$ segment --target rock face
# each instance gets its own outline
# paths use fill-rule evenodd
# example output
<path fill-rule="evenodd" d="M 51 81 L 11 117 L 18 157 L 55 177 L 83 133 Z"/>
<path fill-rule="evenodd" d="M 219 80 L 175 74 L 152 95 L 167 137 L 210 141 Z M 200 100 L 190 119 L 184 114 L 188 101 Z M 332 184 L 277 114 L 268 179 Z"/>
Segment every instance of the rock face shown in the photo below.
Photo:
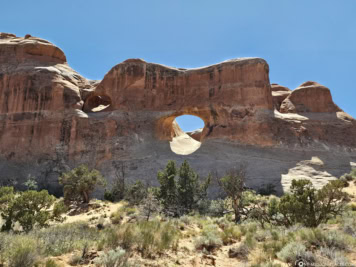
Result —
<path fill-rule="evenodd" d="M 128 180 L 141 179 L 153 184 L 157 183 L 156 174 L 171 159 L 181 163 L 186 158 L 202 176 L 215 169 L 220 173 L 241 163 L 247 163 L 249 167 L 247 184 L 256 188 L 269 183 L 274 184 L 280 192 L 287 188 L 292 178 L 307 177 L 320 186 L 348 171 L 356 160 L 356 121 L 333 103 L 329 89 L 315 82 L 307 82 L 292 91 L 285 87 L 269 83 L 269 65 L 261 58 L 246 58 L 230 60 L 210 66 L 194 69 L 179 69 L 146 62 L 140 59 L 129 59 L 113 67 L 101 81 L 90 81 L 80 75 L 68 66 L 64 53 L 57 47 L 47 41 L 28 35 L 24 38 L 0 32 L 0 92 L 1 110 L 0 141 L 2 184 L 13 177 L 21 183 L 30 174 L 38 178 L 40 186 L 47 187 L 54 192 L 58 189 L 57 179 L 59 174 L 81 163 L 85 163 L 100 170 L 109 181 L 113 178 L 116 169 L 125 166 Z M 202 131 L 190 135 L 183 132 L 175 122 L 175 118 L 184 114 L 199 116 L 206 124 Z M 198 149 L 191 155 L 177 155 L 171 150 L 186 151 L 182 146 Z"/>
<path fill-rule="evenodd" d="M 280 109 L 282 113 L 294 113 L 317 112 L 329 112 L 333 113 L 341 111 L 339 107 L 333 102 L 330 90 L 326 87 L 314 82 L 309 81 L 304 83 L 294 90 L 290 94 L 287 98 L 282 101 Z"/>

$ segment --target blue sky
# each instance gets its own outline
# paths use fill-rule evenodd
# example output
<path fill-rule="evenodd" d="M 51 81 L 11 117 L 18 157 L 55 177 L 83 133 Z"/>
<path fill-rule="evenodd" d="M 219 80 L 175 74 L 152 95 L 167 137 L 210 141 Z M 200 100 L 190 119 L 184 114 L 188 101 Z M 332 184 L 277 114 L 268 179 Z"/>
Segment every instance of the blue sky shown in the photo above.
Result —
<path fill-rule="evenodd" d="M 100 79 L 115 65 L 128 58 L 142 58 L 148 61 L 179 67 L 199 67 L 238 57 L 262 57 L 270 64 L 270 80 L 293 89 L 302 83 L 309 80 L 316 81 L 330 88 L 335 102 L 348 113 L 356 118 L 356 0 L 298 0 L 230 0 L 132 0 L 128 1 L 112 0 L 93 1 L 89 0 L 72 0 L 50 1 L 46 0 L 26 1 L 13 0 L 1 2 L 0 31 L 13 33 L 22 36 L 28 33 L 51 41 L 63 49 L 71 66 L 87 78 Z"/>

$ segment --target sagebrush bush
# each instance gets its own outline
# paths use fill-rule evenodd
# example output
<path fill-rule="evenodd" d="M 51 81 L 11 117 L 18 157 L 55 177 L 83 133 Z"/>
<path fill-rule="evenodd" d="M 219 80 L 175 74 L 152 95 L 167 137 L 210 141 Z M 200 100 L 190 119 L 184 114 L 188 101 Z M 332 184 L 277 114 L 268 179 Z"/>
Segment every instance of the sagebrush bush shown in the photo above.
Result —
<path fill-rule="evenodd" d="M 122 206 L 118 208 L 118 210 L 112 213 L 110 217 L 112 223 L 115 224 L 120 224 L 123 220 L 125 216 L 130 216 L 134 215 L 138 213 L 138 211 L 135 207 L 129 206 L 127 202 L 123 202 L 123 204 Z"/>
<path fill-rule="evenodd" d="M 319 250 L 319 251 L 321 255 L 326 257 L 333 262 L 335 266 L 352 266 L 348 259 L 343 255 L 343 253 L 335 249 L 332 249 L 328 247 L 321 247 Z"/>
<path fill-rule="evenodd" d="M 37 240 L 29 236 L 19 235 L 13 235 L 10 242 L 5 250 L 5 257 L 9 267 L 30 267 L 34 266 L 41 256 L 41 252 L 42 248 Z"/>
<path fill-rule="evenodd" d="M 58 256 L 66 253 L 71 252 L 77 249 L 81 250 L 85 244 L 90 244 L 94 245 L 95 241 L 100 239 L 101 233 L 95 228 L 91 228 L 85 223 L 77 222 L 79 223 L 64 224 L 51 227 L 51 228 L 34 231 L 30 233 L 30 236 L 37 239 L 43 244 L 44 248 L 44 254 L 50 256 Z"/>
<path fill-rule="evenodd" d="M 216 225 L 211 224 L 209 225 L 204 226 L 201 236 L 195 239 L 195 245 L 196 249 L 202 250 L 204 249 L 210 252 L 216 249 L 221 247 L 223 244 L 222 238 L 221 237 L 221 233 Z"/>
<path fill-rule="evenodd" d="M 277 257 L 283 261 L 290 264 L 294 264 L 297 260 L 302 260 L 307 263 L 314 263 L 315 261 L 315 257 L 311 252 L 307 251 L 305 245 L 299 242 L 292 242 L 283 247 L 281 251 L 277 253 Z"/>
<path fill-rule="evenodd" d="M 179 233 L 178 229 L 174 226 L 172 222 L 162 222 L 155 220 L 153 221 L 143 221 L 135 223 L 128 223 L 121 226 L 117 231 L 115 237 L 110 237 L 109 240 L 116 245 L 119 245 L 125 249 L 131 250 L 132 249 L 136 249 L 140 252 L 143 257 L 150 257 L 157 253 L 161 253 L 166 250 L 174 248 L 177 246 L 179 238 Z M 112 242 L 113 238 L 116 242 Z"/>
<path fill-rule="evenodd" d="M 119 247 L 114 250 L 111 250 L 101 255 L 94 260 L 94 264 L 97 266 L 104 267 L 129 267 L 130 265 L 128 261 L 129 257 L 125 250 L 124 250 Z"/>
<path fill-rule="evenodd" d="M 240 260 L 246 261 L 250 252 L 250 248 L 245 244 L 241 244 L 237 246 L 229 249 L 228 254 L 230 258 L 236 258 Z"/>
<path fill-rule="evenodd" d="M 299 239 L 309 246 L 324 247 L 340 250 L 347 250 L 354 243 L 351 237 L 346 235 L 340 231 L 335 230 L 323 231 L 321 229 L 303 228 L 296 232 L 296 234 L 299 238 Z"/>
<path fill-rule="evenodd" d="M 241 240 L 241 239 L 243 235 L 239 227 L 235 225 L 231 225 L 224 227 L 221 234 L 222 242 L 223 240 L 224 245 L 231 244 Z"/>

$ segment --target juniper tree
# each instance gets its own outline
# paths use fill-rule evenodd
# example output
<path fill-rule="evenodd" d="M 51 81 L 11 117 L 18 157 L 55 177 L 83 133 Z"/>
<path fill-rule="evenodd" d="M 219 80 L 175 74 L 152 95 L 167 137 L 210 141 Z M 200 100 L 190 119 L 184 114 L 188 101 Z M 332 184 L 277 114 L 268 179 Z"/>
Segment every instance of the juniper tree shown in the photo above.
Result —
<path fill-rule="evenodd" d="M 64 198 L 67 203 L 74 200 L 81 200 L 85 203 L 89 203 L 91 193 L 92 193 L 97 186 L 103 186 L 107 183 L 100 172 L 94 169 L 89 171 L 89 167 L 83 164 L 79 166 L 66 173 L 63 173 L 59 178 L 59 182 L 63 187 Z"/>

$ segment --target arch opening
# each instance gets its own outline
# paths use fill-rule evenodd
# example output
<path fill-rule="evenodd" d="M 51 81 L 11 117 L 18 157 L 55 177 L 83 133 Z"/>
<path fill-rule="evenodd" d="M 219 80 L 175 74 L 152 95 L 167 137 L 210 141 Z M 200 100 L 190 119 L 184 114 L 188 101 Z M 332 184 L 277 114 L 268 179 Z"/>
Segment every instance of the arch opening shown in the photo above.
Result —
<path fill-rule="evenodd" d="M 105 95 L 93 95 L 86 100 L 84 107 L 84 111 L 87 112 L 97 112 L 108 111 L 112 103 L 110 97 Z"/>
<path fill-rule="evenodd" d="M 200 148 L 201 144 L 202 134 L 205 124 L 203 120 L 196 116 L 190 115 L 182 115 L 175 118 L 172 123 L 173 137 L 170 143 L 170 147 L 173 152 L 180 155 L 187 155 L 191 154 L 195 152 Z"/>

